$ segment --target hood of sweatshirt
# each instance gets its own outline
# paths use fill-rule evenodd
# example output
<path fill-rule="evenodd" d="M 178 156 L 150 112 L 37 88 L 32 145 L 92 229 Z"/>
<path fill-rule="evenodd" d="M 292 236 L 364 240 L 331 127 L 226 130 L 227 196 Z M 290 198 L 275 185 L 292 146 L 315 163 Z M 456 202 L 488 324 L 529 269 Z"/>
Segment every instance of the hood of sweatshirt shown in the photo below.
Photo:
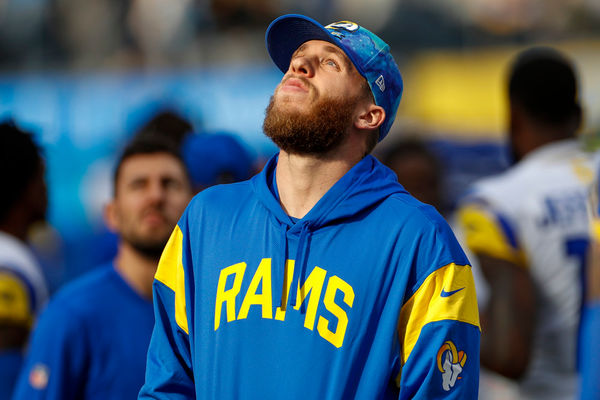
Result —
<path fill-rule="evenodd" d="M 288 304 L 296 305 L 296 295 L 298 284 L 306 278 L 306 260 L 310 250 L 309 239 L 312 234 L 320 229 L 330 225 L 341 223 L 378 204 L 394 193 L 406 192 L 404 188 L 398 183 L 396 175 L 371 155 L 366 156 L 335 183 L 303 218 L 294 222 L 281 207 L 276 187 L 273 185 L 278 155 L 274 155 L 267 163 L 261 173 L 252 178 L 252 186 L 259 200 L 273 217 L 272 221 L 281 231 L 282 238 L 281 245 L 281 262 L 274 261 L 274 274 L 272 282 L 274 295 L 281 300 L 281 306 L 284 310 Z M 289 297 L 286 293 L 285 259 L 295 259 L 295 265 L 289 291 Z M 298 237 L 298 242 L 295 258 L 288 254 L 288 239 L 292 237 Z M 301 312 L 305 312 L 304 303 L 300 307 Z"/>

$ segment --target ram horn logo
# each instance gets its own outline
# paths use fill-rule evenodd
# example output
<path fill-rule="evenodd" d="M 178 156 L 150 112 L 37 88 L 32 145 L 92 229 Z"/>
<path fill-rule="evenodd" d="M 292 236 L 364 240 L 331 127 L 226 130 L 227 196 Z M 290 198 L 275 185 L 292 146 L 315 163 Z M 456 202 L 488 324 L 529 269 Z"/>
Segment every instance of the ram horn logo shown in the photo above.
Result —
<path fill-rule="evenodd" d="M 337 21 L 339 22 L 332 23 L 326 26 L 325 28 L 330 29 L 344 29 L 348 31 L 353 32 L 359 29 L 359 25 L 354 22 L 350 21 Z"/>
<path fill-rule="evenodd" d="M 460 375 L 462 372 L 467 359 L 466 353 L 462 351 L 457 351 L 456 347 L 452 341 L 446 341 L 440 348 L 437 354 L 437 366 L 442 375 L 442 387 L 445 391 L 449 391 L 456 383 L 457 379 L 461 379 Z"/>

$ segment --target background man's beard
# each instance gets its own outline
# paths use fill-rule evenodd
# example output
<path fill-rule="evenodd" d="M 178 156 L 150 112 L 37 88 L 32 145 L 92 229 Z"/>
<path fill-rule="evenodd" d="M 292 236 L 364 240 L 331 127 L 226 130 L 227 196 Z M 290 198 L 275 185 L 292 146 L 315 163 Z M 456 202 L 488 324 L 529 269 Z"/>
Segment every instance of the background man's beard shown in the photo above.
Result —
<path fill-rule="evenodd" d="M 138 252 L 142 255 L 149 259 L 157 260 L 158 261 L 168 241 L 170 235 L 163 238 L 144 239 L 127 235 L 127 236 L 122 235 L 122 239 L 126 242 Z"/>
<path fill-rule="evenodd" d="M 353 113 L 358 99 L 324 99 L 314 104 L 310 111 L 303 113 L 295 111 L 287 112 L 281 110 L 275 102 L 273 95 L 266 110 L 266 115 L 263 125 L 263 131 L 280 149 L 292 154 L 321 155 L 329 152 L 339 146 L 346 136 L 346 129 L 351 125 Z"/>

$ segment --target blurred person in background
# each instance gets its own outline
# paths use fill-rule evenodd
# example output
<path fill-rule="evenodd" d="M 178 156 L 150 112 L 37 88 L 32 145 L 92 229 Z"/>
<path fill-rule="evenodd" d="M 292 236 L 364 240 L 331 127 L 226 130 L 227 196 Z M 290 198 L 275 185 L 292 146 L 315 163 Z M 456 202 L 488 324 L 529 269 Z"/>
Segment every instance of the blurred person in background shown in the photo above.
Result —
<path fill-rule="evenodd" d="M 482 340 L 481 345 L 481 364 L 489 370 L 518 381 L 519 397 L 525 399 L 573 399 L 577 394 L 576 349 L 582 294 L 581 275 L 589 237 L 586 203 L 586 187 L 592 179 L 591 156 L 582 150 L 576 136 L 581 123 L 582 111 L 579 103 L 577 78 L 571 62 L 562 54 L 550 48 L 532 48 L 520 54 L 512 64 L 508 86 L 510 110 L 509 138 L 515 164 L 505 173 L 478 181 L 461 203 L 458 217 L 466 245 L 476 257 L 489 288 L 489 300 L 481 305 Z"/>
<path fill-rule="evenodd" d="M 230 399 L 297 398 L 317 399 L 430 398 L 475 398 L 479 376 L 479 321 L 473 281 L 467 260 L 446 223 L 433 208 L 414 199 L 398 183 L 393 173 L 369 154 L 388 133 L 396 114 L 402 91 L 402 78 L 386 42 L 354 22 L 344 21 L 324 26 L 303 15 L 285 15 L 272 22 L 266 33 L 267 48 L 275 64 L 285 74 L 273 94 L 262 126 L 265 133 L 280 149 L 260 173 L 248 181 L 210 188 L 195 196 L 175 228 L 160 261 L 154 285 L 156 323 L 148 353 L 146 380 L 139 399 L 211 398 Z"/>
<path fill-rule="evenodd" d="M 128 41 L 128 56 L 144 65 L 150 65 L 157 67 L 177 66 L 189 62 L 189 58 L 198 57 L 193 53 L 199 53 L 193 45 L 201 25 L 200 19 L 210 19 L 210 16 L 202 15 L 200 8 L 205 5 L 201 2 L 190 0 L 176 0 L 169 2 L 169 6 L 166 10 L 161 0 L 131 0 L 127 3 L 127 11 L 126 16 L 122 21 L 125 25 Z"/>
<path fill-rule="evenodd" d="M 398 182 L 413 196 L 424 203 L 432 205 L 443 215 L 445 214 L 441 194 L 442 186 L 441 167 L 440 162 L 435 154 L 428 148 L 426 143 L 417 139 L 405 139 L 397 142 L 383 152 L 380 157 L 382 163 L 394 171 L 398 178 Z"/>
<path fill-rule="evenodd" d="M 255 173 L 254 166 L 254 160 L 242 141 L 233 134 L 224 132 L 215 133 L 189 134 L 182 142 L 181 149 L 183 158 L 190 174 L 194 193 L 197 193 L 213 185 L 237 182 L 249 179 Z"/>
<path fill-rule="evenodd" d="M 45 181 L 45 164 L 40 151 L 30 133 L 22 131 L 11 122 L 0 123 L 0 171 L 2 186 L 2 194 L 0 198 L 0 399 L 9 398 L 16 380 L 23 358 L 22 354 L 35 318 L 48 297 L 47 286 L 39 263 L 26 243 L 29 231 L 34 223 L 45 220 L 47 204 L 47 193 Z"/>
<path fill-rule="evenodd" d="M 173 141 L 178 147 L 183 142 L 185 138 L 193 132 L 193 127 L 190 121 L 184 117 L 178 112 L 169 108 L 165 108 L 158 111 L 135 132 L 134 136 L 137 138 L 144 136 L 151 135 L 163 136 L 169 140 Z"/>
<path fill-rule="evenodd" d="M 113 180 L 113 198 L 105 207 L 106 224 L 119 235 L 118 253 L 112 262 L 69 283 L 54 296 L 42 314 L 33 333 L 27 357 L 14 393 L 14 399 L 54 399 L 58 400 L 81 399 L 134 399 L 144 380 L 146 354 L 154 322 L 152 303 L 152 283 L 160 255 L 174 226 L 192 196 L 189 177 L 177 147 L 172 142 L 153 137 L 134 140 L 126 147 L 117 164 Z"/>
<path fill-rule="evenodd" d="M 70 263 L 77 268 L 65 279 L 68 281 L 98 266 L 109 262 L 113 260 L 118 250 L 119 234 L 109 228 L 103 215 L 103 207 L 109 200 L 111 195 L 109 188 L 113 185 L 112 178 L 112 163 L 106 162 L 101 165 L 100 183 L 96 178 L 89 179 L 86 183 L 86 187 L 91 192 L 86 195 L 94 199 L 94 219 L 97 225 L 96 229 L 85 231 L 76 236 L 74 243 L 70 243 L 71 251 L 77 251 L 78 258 Z M 126 130 L 132 131 L 130 141 L 145 140 L 149 136 L 151 141 L 155 138 L 160 141 L 168 140 L 177 148 L 183 140 L 193 129 L 190 121 L 183 117 L 174 107 L 166 106 L 156 107 L 153 103 L 147 106 L 136 110 L 128 115 L 133 122 Z"/>

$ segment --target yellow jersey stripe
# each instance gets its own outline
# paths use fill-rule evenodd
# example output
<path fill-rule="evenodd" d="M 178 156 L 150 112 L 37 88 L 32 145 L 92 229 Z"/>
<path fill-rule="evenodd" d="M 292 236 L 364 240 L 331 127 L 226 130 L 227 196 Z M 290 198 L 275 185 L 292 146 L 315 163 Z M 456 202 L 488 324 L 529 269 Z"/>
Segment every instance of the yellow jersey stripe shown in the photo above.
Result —
<path fill-rule="evenodd" d="M 461 321 L 479 327 L 479 315 L 474 282 L 470 266 L 463 266 L 452 263 L 441 268 L 430 274 L 419 288 L 401 309 L 398 330 L 402 347 L 401 354 L 402 365 L 405 364 L 415 345 L 424 326 L 433 322 L 447 320 Z"/>
<path fill-rule="evenodd" d="M 185 293 L 185 279 L 182 258 L 182 247 L 183 235 L 179 226 L 176 226 L 169 239 L 160 259 L 155 278 L 174 291 L 175 297 L 175 320 L 178 326 L 185 332 L 189 334 L 186 306 Z"/>
<path fill-rule="evenodd" d="M 522 267 L 526 267 L 527 263 L 524 251 L 511 245 L 496 217 L 487 211 L 482 207 L 475 204 L 471 204 L 461 208 L 458 213 L 458 219 L 464 234 L 466 245 L 473 253 L 485 255 L 504 260 L 513 263 Z"/>
<path fill-rule="evenodd" d="M 24 283 L 14 274 L 8 271 L 0 271 L 0 319 L 14 324 L 30 326 L 33 320 L 33 316 L 31 312 L 31 308 L 30 297 Z"/>
<path fill-rule="evenodd" d="M 591 221 L 590 226 L 590 230 L 591 236 L 593 240 L 600 243 L 600 219 L 598 218 L 593 218 Z"/>

